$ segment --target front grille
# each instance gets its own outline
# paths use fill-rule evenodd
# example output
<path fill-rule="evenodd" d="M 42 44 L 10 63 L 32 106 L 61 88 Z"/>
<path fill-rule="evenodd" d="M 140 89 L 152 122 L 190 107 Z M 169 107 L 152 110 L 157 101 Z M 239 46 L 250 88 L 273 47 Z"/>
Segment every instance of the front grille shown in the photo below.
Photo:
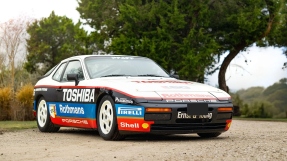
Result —
<path fill-rule="evenodd" d="M 161 114 L 145 114 L 144 120 L 149 121 L 164 121 L 169 120 L 171 119 L 171 115 L 169 112 L 168 114 L 164 113 L 159 113 Z"/>
<path fill-rule="evenodd" d="M 232 115 L 231 113 L 218 113 L 217 115 L 217 119 L 220 120 L 222 120 L 231 119 Z"/>
<path fill-rule="evenodd" d="M 176 123 L 206 123 L 212 121 L 209 119 L 176 119 Z"/>
<path fill-rule="evenodd" d="M 177 111 L 185 111 L 186 113 L 187 109 L 188 108 L 178 108 Z M 215 109 L 210 107 L 209 106 L 208 111 L 213 111 Z"/>
<path fill-rule="evenodd" d="M 197 123 L 193 124 L 161 124 L 157 124 L 151 125 L 151 130 L 208 130 L 208 129 L 210 130 L 215 129 L 213 130 L 220 129 L 224 129 L 226 125 L 225 123 Z"/>

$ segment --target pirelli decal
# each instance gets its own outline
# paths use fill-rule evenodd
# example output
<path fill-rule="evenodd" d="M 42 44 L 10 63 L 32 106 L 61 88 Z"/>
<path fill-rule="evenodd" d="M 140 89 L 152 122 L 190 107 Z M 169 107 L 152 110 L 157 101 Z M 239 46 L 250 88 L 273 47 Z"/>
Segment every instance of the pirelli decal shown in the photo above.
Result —
<path fill-rule="evenodd" d="M 63 89 L 63 101 L 67 101 L 68 102 L 70 101 L 75 102 L 94 102 L 95 100 L 95 89 Z"/>

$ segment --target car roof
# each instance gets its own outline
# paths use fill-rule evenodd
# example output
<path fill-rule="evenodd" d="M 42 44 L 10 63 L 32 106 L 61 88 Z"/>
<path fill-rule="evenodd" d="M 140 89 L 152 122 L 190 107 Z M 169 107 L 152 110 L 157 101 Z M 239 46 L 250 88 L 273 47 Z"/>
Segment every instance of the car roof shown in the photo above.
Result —
<path fill-rule="evenodd" d="M 61 60 L 64 61 L 65 61 L 76 58 L 78 59 L 82 59 L 82 60 L 88 57 L 126 57 L 141 58 L 147 58 L 145 57 L 138 56 L 126 55 L 77 55 L 79 56 L 74 56 Z"/>

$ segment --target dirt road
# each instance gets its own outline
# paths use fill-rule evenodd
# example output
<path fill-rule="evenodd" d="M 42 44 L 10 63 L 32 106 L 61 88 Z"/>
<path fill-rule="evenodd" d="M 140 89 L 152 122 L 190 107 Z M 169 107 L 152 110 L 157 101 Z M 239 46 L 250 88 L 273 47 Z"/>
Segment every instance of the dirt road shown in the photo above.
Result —
<path fill-rule="evenodd" d="M 203 139 L 194 134 L 184 135 L 156 136 L 145 136 L 129 137 L 122 141 L 103 141 L 98 134 L 94 131 L 65 128 L 61 129 L 58 133 L 42 133 L 35 129 L 24 130 L 13 132 L 8 132 L 0 133 L 0 160 L 3 161 L 27 160 L 31 161 L 40 160 L 49 160 L 53 161 L 58 160 L 97 160 L 102 161 L 125 160 L 129 161 L 140 160 L 148 161 L 153 160 L 169 161 L 180 160 L 236 160 L 240 161 L 245 160 L 287 160 L 287 122 L 244 121 L 234 120 L 229 131 L 216 138 L 210 139 Z"/>

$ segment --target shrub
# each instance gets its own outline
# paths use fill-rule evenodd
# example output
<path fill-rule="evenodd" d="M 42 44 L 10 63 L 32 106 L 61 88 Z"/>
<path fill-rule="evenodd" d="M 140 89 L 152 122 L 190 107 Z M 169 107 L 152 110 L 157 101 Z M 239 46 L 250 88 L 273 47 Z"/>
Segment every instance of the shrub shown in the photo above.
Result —
<path fill-rule="evenodd" d="M 0 120 L 10 120 L 11 118 L 11 102 L 13 99 L 12 88 L 6 87 L 2 88 L 0 88 Z"/>
<path fill-rule="evenodd" d="M 33 106 L 33 97 L 34 87 L 30 84 L 26 84 L 17 91 L 16 95 L 16 99 L 20 107 L 16 113 L 16 119 L 19 120 L 33 120 L 34 117 L 32 112 Z"/>

